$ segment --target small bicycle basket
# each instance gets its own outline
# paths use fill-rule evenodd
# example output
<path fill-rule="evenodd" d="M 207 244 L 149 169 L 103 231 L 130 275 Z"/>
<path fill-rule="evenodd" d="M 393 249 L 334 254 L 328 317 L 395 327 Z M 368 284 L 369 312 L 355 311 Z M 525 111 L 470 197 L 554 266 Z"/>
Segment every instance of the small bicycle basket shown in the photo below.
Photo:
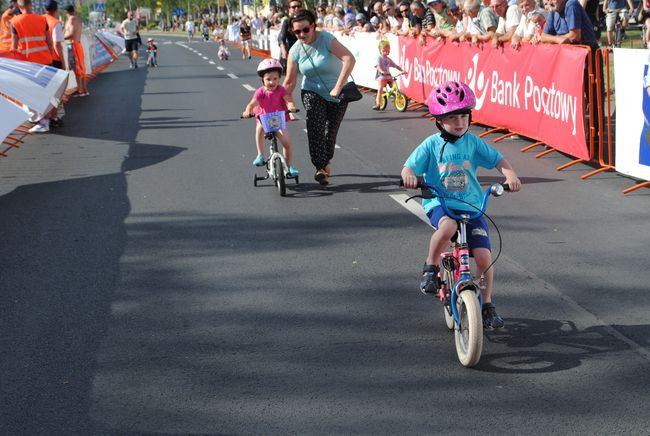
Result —
<path fill-rule="evenodd" d="M 268 133 L 275 132 L 286 129 L 285 115 L 285 111 L 277 111 L 273 112 L 259 115 L 259 119 L 265 132 Z"/>

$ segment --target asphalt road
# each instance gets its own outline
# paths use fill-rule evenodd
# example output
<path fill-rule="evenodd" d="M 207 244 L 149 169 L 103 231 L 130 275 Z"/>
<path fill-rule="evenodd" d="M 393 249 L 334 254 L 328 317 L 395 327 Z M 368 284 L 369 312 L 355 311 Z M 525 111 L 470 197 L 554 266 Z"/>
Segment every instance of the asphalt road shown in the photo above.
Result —
<path fill-rule="evenodd" d="M 583 181 L 579 177 L 591 169 L 583 164 L 558 173 L 555 168 L 569 159 L 558 154 L 539 159 L 519 151 L 527 142 L 507 139 L 497 144 L 525 182 L 522 192 L 493 200 L 489 209 L 503 236 L 503 251 L 496 268 L 495 301 L 507 328 L 486 334 L 482 360 L 474 370 L 460 367 L 438 303 L 417 291 L 418 277 L 430 234 L 429 228 L 392 196 L 405 193 L 397 187 L 398 175 L 408 153 L 436 127 L 416 113 L 373 112 L 370 97 L 351 105 L 340 132 L 330 188 L 316 185 L 308 158 L 303 120 L 291 124 L 296 164 L 303 174 L 283 199 L 269 182 L 253 187 L 253 122 L 238 117 L 258 83 L 255 60 L 242 60 L 233 48 L 231 61 L 218 62 L 214 43 L 179 44 L 180 38 L 159 37 L 160 68 L 130 70 L 124 57 L 90 84 L 91 97 L 73 100 L 67 107 L 66 126 L 53 133 L 30 138 L 25 146 L 0 161 L 1 259 L 0 280 L 0 435 L 325 434 L 649 434 L 650 312 L 648 277 L 650 190 L 641 190 L 625 197 L 620 191 L 633 182 L 611 172 Z M 499 180 L 498 173 L 483 173 L 483 182 Z"/>

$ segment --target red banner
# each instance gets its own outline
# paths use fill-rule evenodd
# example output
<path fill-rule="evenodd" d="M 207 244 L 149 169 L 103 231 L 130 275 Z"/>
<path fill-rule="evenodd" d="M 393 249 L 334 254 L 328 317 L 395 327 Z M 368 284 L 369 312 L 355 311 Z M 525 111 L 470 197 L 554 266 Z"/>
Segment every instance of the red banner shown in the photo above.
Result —
<path fill-rule="evenodd" d="M 535 47 L 525 43 L 517 52 L 509 47 L 493 49 L 488 43 L 480 47 L 464 43 L 429 42 L 423 47 L 415 38 L 399 37 L 399 62 L 406 73 L 400 77 L 400 90 L 413 100 L 424 102 L 433 88 L 449 80 L 465 82 L 475 91 L 477 102 L 473 120 L 497 127 L 502 127 L 543 142 L 556 149 L 581 159 L 590 159 L 585 137 L 583 77 L 587 48 L 564 45 L 541 44 Z"/>

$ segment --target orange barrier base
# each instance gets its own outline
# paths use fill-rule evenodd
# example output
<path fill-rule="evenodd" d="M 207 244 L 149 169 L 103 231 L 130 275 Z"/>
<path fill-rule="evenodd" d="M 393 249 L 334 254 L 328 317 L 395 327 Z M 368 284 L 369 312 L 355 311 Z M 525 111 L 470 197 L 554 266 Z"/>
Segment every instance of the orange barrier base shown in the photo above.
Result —
<path fill-rule="evenodd" d="M 535 147 L 539 146 L 543 146 L 547 145 L 543 142 L 539 141 L 524 147 L 519 151 L 524 152 L 526 152 Z"/>
<path fill-rule="evenodd" d="M 502 127 L 497 127 L 490 129 L 478 135 L 481 139 L 482 138 L 493 133 L 506 130 L 509 130 Z"/>
<path fill-rule="evenodd" d="M 562 165 L 556 168 L 557 171 L 560 171 L 564 169 L 579 163 L 582 163 L 589 162 L 583 159 L 577 159 Z"/>
<path fill-rule="evenodd" d="M 624 190 L 622 192 L 625 194 L 627 194 L 634 191 L 644 187 L 650 187 L 650 181 L 647 181 L 640 183 Z"/>
<path fill-rule="evenodd" d="M 554 148 L 549 148 L 549 149 L 535 155 L 535 158 L 540 158 L 549 154 L 553 152 L 558 151 Z"/>
<path fill-rule="evenodd" d="M 592 176 L 600 173 L 606 171 L 612 171 L 616 170 L 614 166 L 608 165 L 610 166 L 605 166 L 597 169 L 586 174 L 581 176 L 581 179 L 585 180 L 586 179 Z"/>

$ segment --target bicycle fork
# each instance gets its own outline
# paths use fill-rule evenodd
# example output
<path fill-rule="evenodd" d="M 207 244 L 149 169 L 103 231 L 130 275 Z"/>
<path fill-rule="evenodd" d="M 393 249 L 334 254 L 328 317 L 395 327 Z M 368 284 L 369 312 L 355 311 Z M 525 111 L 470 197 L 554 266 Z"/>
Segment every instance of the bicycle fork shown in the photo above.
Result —
<path fill-rule="evenodd" d="M 476 285 L 471 276 L 469 249 L 466 240 L 466 230 L 465 225 L 460 225 L 458 239 L 460 242 L 454 243 L 452 253 L 444 253 L 441 263 L 442 267 L 446 269 L 454 276 L 455 282 L 452 289 L 450 289 L 451 295 L 450 301 L 453 318 L 459 329 L 461 326 L 460 317 L 457 308 L 457 301 L 460 293 L 466 291 L 475 292 L 479 301 L 479 307 L 482 307 L 482 293 L 480 287 Z"/>

